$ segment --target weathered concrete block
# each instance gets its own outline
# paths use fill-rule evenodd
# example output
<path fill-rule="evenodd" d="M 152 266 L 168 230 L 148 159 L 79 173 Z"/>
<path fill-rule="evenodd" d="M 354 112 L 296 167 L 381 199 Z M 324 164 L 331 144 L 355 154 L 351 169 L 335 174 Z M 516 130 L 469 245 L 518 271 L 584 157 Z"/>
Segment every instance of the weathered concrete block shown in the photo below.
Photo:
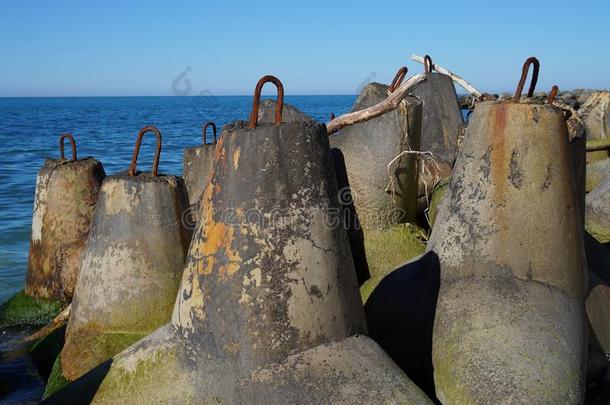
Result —
<path fill-rule="evenodd" d="M 105 174 L 102 164 L 94 158 L 89 157 L 84 159 L 73 161 L 61 159 L 48 159 L 38 174 L 28 262 L 28 269 L 25 292 L 34 297 L 62 300 L 72 296 L 73 282 L 78 276 L 79 258 L 84 250 L 98 195 L 99 189 Z"/>
<path fill-rule="evenodd" d="M 449 76 L 434 72 L 425 73 L 426 81 L 414 89 L 412 95 L 421 99 L 423 106 L 423 113 L 420 150 L 432 152 L 436 158 L 452 166 L 457 152 L 457 140 L 459 132 L 464 123 L 453 81 Z"/>
<path fill-rule="evenodd" d="M 586 195 L 585 210 L 585 223 L 587 231 L 600 242 L 604 244 L 610 242 L 610 180 L 606 180 L 598 186 L 592 191 Z"/>
<path fill-rule="evenodd" d="M 184 403 L 246 403 L 261 400 L 267 403 L 284 403 L 296 399 L 305 403 L 403 402 L 408 403 L 430 403 L 427 399 L 370 339 L 354 336 L 367 330 L 346 234 L 341 225 L 336 183 L 326 129 L 322 124 L 300 122 L 271 125 L 254 123 L 255 129 L 242 122 L 228 125 L 218 144 L 209 185 L 203 198 L 201 218 L 196 228 L 176 302 L 171 324 L 165 326 L 50 398 L 50 403 L 69 400 L 71 395 L 89 395 L 94 403 L 149 402 Z M 276 78 L 264 78 L 279 83 Z"/>
<path fill-rule="evenodd" d="M 399 108 L 374 119 L 347 127 L 331 137 L 331 145 L 341 150 L 344 156 L 351 192 L 358 216 L 364 229 L 378 229 L 390 225 L 406 222 L 415 222 L 417 205 L 418 183 L 417 156 L 410 154 L 401 154 L 408 151 L 419 151 L 422 105 L 416 97 L 406 97 Z M 353 111 L 358 111 L 372 106 L 387 98 L 388 86 L 372 82 L 364 88 L 353 106 Z"/>
<path fill-rule="evenodd" d="M 450 184 L 431 235 L 428 250 L 437 253 L 441 266 L 441 283 L 434 327 L 433 356 L 436 391 L 442 403 L 550 402 L 581 403 L 584 393 L 584 367 L 586 351 L 584 308 L 583 302 L 586 280 L 582 230 L 572 180 L 567 128 L 561 110 L 552 106 L 522 102 L 485 102 L 478 105 L 468 129 Z"/>
<path fill-rule="evenodd" d="M 68 380 L 74 380 L 167 322 L 170 317 L 180 281 L 191 234 L 182 222 L 182 217 L 187 208 L 186 190 L 182 178 L 166 175 L 156 175 L 160 151 L 160 134 L 158 134 L 158 148 L 153 167 L 153 174 L 136 172 L 135 167 L 136 152 L 130 171 L 107 177 L 102 184 L 91 230 L 81 266 L 81 273 L 76 288 L 66 335 L 66 343 L 62 351 L 61 360 L 62 371 Z M 139 135 L 139 141 L 147 127 Z"/>

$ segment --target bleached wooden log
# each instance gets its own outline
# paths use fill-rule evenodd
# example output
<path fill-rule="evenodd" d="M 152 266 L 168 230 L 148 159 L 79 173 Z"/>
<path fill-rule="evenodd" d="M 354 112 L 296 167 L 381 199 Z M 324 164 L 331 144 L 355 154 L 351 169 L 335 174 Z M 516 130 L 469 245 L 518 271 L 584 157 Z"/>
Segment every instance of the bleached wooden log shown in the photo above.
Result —
<path fill-rule="evenodd" d="M 433 62 L 431 67 L 438 72 L 449 76 L 456 83 L 465 89 L 469 93 L 475 97 L 481 97 L 482 93 L 471 84 L 461 77 L 460 76 Z M 415 61 L 419 63 L 424 64 L 424 57 L 416 55 L 411 55 L 411 60 Z"/>
<path fill-rule="evenodd" d="M 58 328 L 64 325 L 68 321 L 71 310 L 71 304 L 70 304 L 48 324 L 33 334 L 24 339 L 27 342 L 31 342 L 45 337 Z"/>
<path fill-rule="evenodd" d="M 373 119 L 397 108 L 402 100 L 406 97 L 411 90 L 426 80 L 424 74 L 419 74 L 410 78 L 404 82 L 397 88 L 383 101 L 371 107 L 358 111 L 345 114 L 338 117 L 332 120 L 326 124 L 328 133 L 331 134 L 347 126 Z"/>

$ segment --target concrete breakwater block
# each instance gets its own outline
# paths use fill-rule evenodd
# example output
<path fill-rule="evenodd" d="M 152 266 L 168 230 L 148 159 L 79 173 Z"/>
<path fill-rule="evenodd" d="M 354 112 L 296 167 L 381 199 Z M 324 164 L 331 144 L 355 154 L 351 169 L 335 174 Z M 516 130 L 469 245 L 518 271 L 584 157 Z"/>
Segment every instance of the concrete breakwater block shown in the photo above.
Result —
<path fill-rule="evenodd" d="M 70 134 L 60 137 L 61 159 L 47 159 L 37 176 L 36 189 L 25 292 L 29 296 L 47 299 L 64 300 L 71 299 L 78 274 L 80 260 L 85 247 L 100 187 L 105 175 L 102 163 L 91 157 L 77 159 L 74 138 Z M 63 138 L 68 138 L 73 144 L 71 161 L 63 157 Z"/>
<path fill-rule="evenodd" d="M 585 324 L 583 303 L 586 280 L 582 230 L 571 179 L 567 128 L 561 110 L 552 106 L 521 102 L 486 102 L 478 105 L 468 129 L 449 187 L 430 239 L 428 250 L 440 256 L 441 281 L 434 325 L 433 348 L 434 377 L 437 395 L 443 403 L 484 403 L 506 401 L 527 402 L 532 400 L 546 402 L 581 403 L 584 393 L 584 363 L 586 356 Z"/>
<path fill-rule="evenodd" d="M 341 225 L 336 182 L 325 125 L 305 122 L 281 123 L 281 105 L 278 101 L 280 115 L 274 124 L 256 124 L 256 104 L 249 124 L 242 122 L 227 125 L 217 147 L 210 182 L 203 198 L 201 220 L 196 227 L 171 322 L 49 398 L 48 403 L 69 403 L 76 398 L 90 400 L 94 403 L 269 403 L 393 403 L 430 403 L 423 393 L 398 369 L 373 341 L 361 335 L 367 331 L 346 233 Z M 267 76 L 258 83 L 256 96 L 265 82 L 271 81 L 282 90 L 280 80 Z"/>
<path fill-rule="evenodd" d="M 464 125 L 463 118 L 452 79 L 446 75 L 432 71 L 433 67 L 432 59 L 426 54 L 425 72 L 426 80 L 412 91 L 412 95 L 422 100 L 423 113 L 420 150 L 432 152 L 436 158 L 452 166 L 457 152 L 457 140 L 459 132 Z M 443 178 L 449 175 L 450 173 L 440 173 L 438 178 Z"/>
<path fill-rule="evenodd" d="M 208 180 L 211 165 L 217 141 L 217 130 L 216 125 L 212 122 L 207 122 L 203 127 L 202 131 L 203 137 L 202 145 L 184 149 L 183 160 L 183 177 L 186 187 L 190 206 L 194 208 L 200 200 Z M 206 138 L 206 132 L 208 127 L 212 128 L 212 139 L 209 143 Z"/>
<path fill-rule="evenodd" d="M 585 222 L 587 231 L 601 243 L 606 244 L 610 242 L 610 179 L 607 179 L 586 195 L 585 210 Z"/>
<path fill-rule="evenodd" d="M 390 225 L 407 222 L 415 222 L 417 205 L 418 183 L 417 155 L 402 152 L 419 151 L 422 107 L 421 103 L 417 98 L 407 96 L 397 109 L 374 119 L 347 127 L 331 137 L 331 145 L 340 150 L 344 158 L 350 190 L 349 202 L 353 200 L 360 223 L 364 229 L 378 229 Z M 386 99 L 388 95 L 388 86 L 372 82 L 363 89 L 351 110 L 357 111 L 370 107 Z"/>
<path fill-rule="evenodd" d="M 73 380 L 169 321 L 180 281 L 191 234 L 182 223 L 182 215 L 188 207 L 185 186 L 179 177 L 156 174 L 160 151 L 160 133 L 153 127 L 146 127 L 139 133 L 136 152 L 145 132 L 152 131 L 157 135 L 157 152 L 152 174 L 137 172 L 135 165 L 136 153 L 130 171 L 107 177 L 102 184 L 91 230 L 81 266 L 81 276 L 78 281 L 66 334 L 66 343 L 62 351 L 61 364 L 64 377 Z"/>

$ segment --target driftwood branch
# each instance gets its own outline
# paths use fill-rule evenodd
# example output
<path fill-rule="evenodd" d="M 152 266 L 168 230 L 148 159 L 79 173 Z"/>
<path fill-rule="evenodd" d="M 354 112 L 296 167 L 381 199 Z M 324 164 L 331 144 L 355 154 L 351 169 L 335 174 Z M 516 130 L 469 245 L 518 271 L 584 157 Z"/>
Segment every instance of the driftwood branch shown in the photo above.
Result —
<path fill-rule="evenodd" d="M 465 89 L 469 93 L 475 97 L 481 97 L 482 93 L 472 85 L 464 79 L 456 74 L 444 68 L 433 62 L 431 67 L 438 72 L 447 75 L 456 83 Z M 424 64 L 424 57 L 419 56 L 415 55 L 411 55 L 411 60 L 415 61 L 419 63 Z"/>
<path fill-rule="evenodd" d="M 38 340 L 47 336 L 52 332 L 58 328 L 64 325 L 68 320 L 71 310 L 71 304 L 70 304 L 48 324 L 33 334 L 24 339 L 26 342 L 30 342 Z"/>
<path fill-rule="evenodd" d="M 391 93 L 385 100 L 371 107 L 358 111 L 345 114 L 338 117 L 332 120 L 326 124 L 328 133 L 331 134 L 344 127 L 373 119 L 397 108 L 402 100 L 406 97 L 411 90 L 426 80 L 424 74 L 418 74 L 408 79 Z"/>

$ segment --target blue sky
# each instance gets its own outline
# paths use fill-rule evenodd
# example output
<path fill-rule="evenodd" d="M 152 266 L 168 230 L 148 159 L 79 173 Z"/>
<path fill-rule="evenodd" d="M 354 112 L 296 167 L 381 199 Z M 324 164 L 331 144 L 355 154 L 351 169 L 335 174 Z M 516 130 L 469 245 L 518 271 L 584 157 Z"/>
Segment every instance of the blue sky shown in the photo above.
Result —
<path fill-rule="evenodd" d="M 5 0 L 0 3 L 0 96 L 165 95 L 173 95 L 172 82 L 183 70 L 191 84 L 190 95 L 196 95 L 203 91 L 218 95 L 251 94 L 258 77 L 273 73 L 283 81 L 287 94 L 355 94 L 357 88 L 366 80 L 389 82 L 400 65 L 409 66 L 410 73 L 421 72 L 422 66 L 408 60 L 411 54 L 429 54 L 440 64 L 462 75 L 483 91 L 514 91 L 523 61 L 529 56 L 537 56 L 541 62 L 540 90 L 546 90 L 556 83 L 563 89 L 579 87 L 610 88 L 610 2 L 606 1 L 411 1 L 214 1 L 29 1 Z M 187 91 L 184 80 L 174 88 Z"/>

